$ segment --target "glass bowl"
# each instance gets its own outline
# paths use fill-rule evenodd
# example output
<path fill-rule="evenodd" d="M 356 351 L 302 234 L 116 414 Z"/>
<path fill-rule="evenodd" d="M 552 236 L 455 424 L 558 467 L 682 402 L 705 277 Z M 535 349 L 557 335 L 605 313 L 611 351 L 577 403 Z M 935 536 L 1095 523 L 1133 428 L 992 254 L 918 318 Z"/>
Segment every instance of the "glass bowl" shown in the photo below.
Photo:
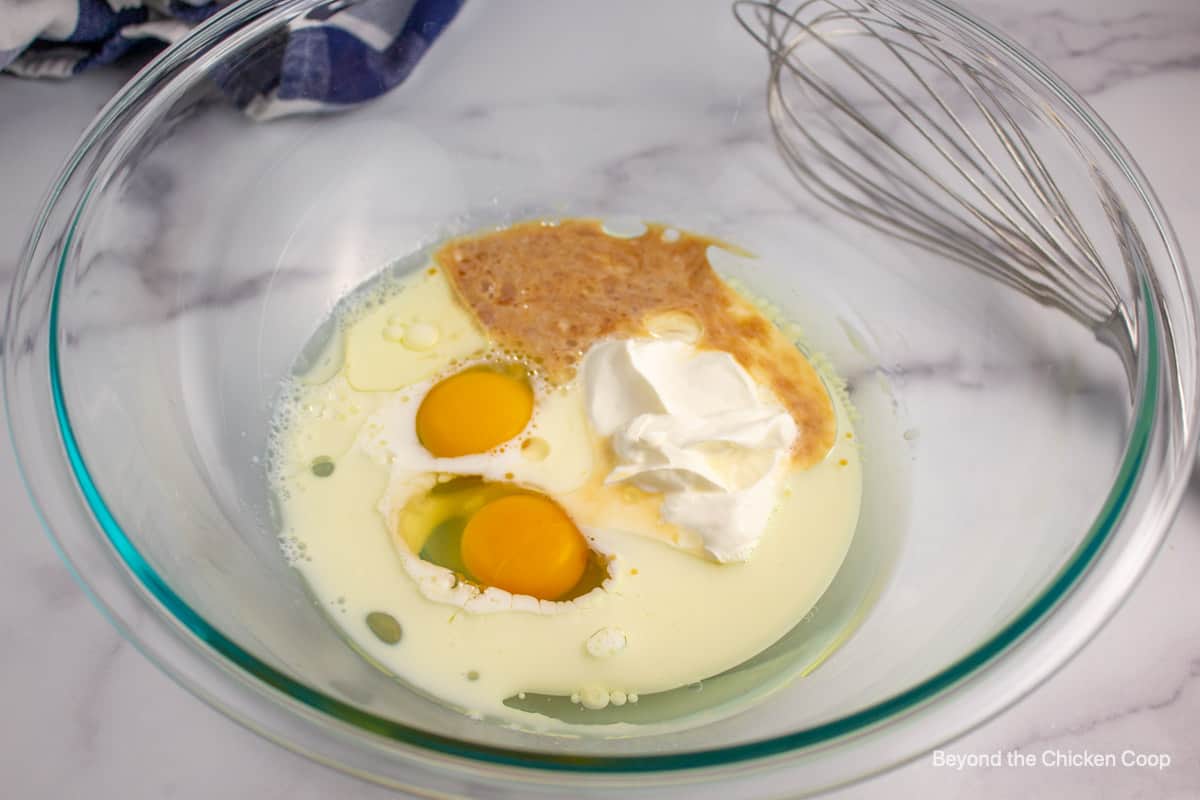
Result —
<path fill-rule="evenodd" d="M 936 0 L 909 0 L 902 13 L 1011 82 L 1043 160 L 1073 195 L 1124 307 L 1128 347 L 1115 348 L 1067 315 L 951 262 L 842 218 L 803 193 L 776 153 L 765 104 L 766 58 L 723 2 L 469 4 L 399 89 L 347 114 L 252 122 L 224 102 L 220 78 L 277 64 L 286 26 L 343 7 L 320 0 L 248 0 L 215 17 L 142 70 L 103 110 L 63 169 L 30 235 L 10 299 L 4 353 L 9 424 L 29 491 L 66 563 L 114 625 L 176 681 L 247 727 L 320 761 L 383 783 L 425 792 L 513 797 L 655 793 L 662 797 L 798 794 L 848 782 L 928 750 L 1004 709 L 1065 663 L 1115 610 L 1159 547 L 1193 464 L 1198 353 L 1192 295 L 1175 240 L 1150 189 L 1119 143 L 1079 98 L 1020 49 L 967 14 Z M 385 676 L 348 649 L 279 552 L 264 468 L 268 428 L 280 381 L 338 298 L 389 265 L 423 252 L 446 236 L 515 219 L 571 215 L 637 215 L 729 239 L 760 256 L 739 278 L 805 328 L 807 344 L 836 366 L 858 410 L 866 464 L 863 516 L 848 560 L 813 614 L 768 652 L 677 697 L 642 737 L 546 737 L 467 718 Z M 769 693 L 771 699 L 739 710 L 730 701 Z"/>

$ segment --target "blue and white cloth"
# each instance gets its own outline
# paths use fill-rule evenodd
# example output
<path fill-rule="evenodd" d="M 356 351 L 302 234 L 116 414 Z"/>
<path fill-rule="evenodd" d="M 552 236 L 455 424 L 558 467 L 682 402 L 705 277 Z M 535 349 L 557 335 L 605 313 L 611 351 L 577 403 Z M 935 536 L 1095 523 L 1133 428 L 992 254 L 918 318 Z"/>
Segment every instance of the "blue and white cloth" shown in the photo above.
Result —
<path fill-rule="evenodd" d="M 214 77 L 234 103 L 256 118 L 268 118 L 291 113 L 336 110 L 377 97 L 404 81 L 424 53 L 456 15 L 464 0 L 364 0 L 329 5 L 289 24 L 279 60 L 256 70 L 214 71 Z M 65 78 L 97 66 L 109 64 L 135 48 L 160 48 L 184 36 L 189 30 L 230 3 L 223 0 L 0 0 L 0 70 L 19 76 Z"/>

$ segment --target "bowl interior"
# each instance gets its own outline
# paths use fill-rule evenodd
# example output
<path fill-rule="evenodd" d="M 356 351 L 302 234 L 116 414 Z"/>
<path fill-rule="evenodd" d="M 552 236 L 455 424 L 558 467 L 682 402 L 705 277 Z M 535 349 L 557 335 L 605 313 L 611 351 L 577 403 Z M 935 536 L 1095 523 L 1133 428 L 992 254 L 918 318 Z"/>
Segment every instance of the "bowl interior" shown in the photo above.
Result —
<path fill-rule="evenodd" d="M 763 99 L 766 56 L 734 21 L 726 4 L 565 2 L 539 6 L 537 27 L 497 4 L 470 4 L 404 85 L 380 101 L 343 115 L 251 122 L 223 103 L 212 77 L 221 70 L 247 70 L 279 54 L 269 26 L 218 48 L 134 109 L 105 154 L 66 235 L 54 299 L 52 377 L 62 392 L 58 423 L 77 456 L 76 477 L 130 577 L 174 611 L 218 659 L 283 676 L 296 698 L 378 735 L 452 738 L 467 748 L 509 747 L 557 758 L 697 754 L 698 763 L 715 763 L 730 748 L 810 732 L 815 743 L 849 731 L 862 715 L 984 651 L 1066 571 L 1111 523 L 1139 398 L 1120 356 L 1076 321 L 960 266 L 842 219 L 804 195 L 776 154 Z M 764 658 L 661 706 L 660 726 L 641 737 L 553 739 L 467 719 L 380 673 L 348 648 L 281 556 L 265 474 L 267 436 L 280 382 L 341 295 L 452 234 L 529 217 L 630 214 L 725 238 L 760 256 L 731 270 L 805 329 L 807 346 L 827 357 L 848 384 L 867 457 L 863 516 L 851 556 L 816 612 Z M 1083 140 L 1062 134 L 1072 120 L 1046 100 L 1025 110 L 1024 123 L 1057 176 L 1091 192 L 1079 211 L 1103 231 L 1114 285 L 1130 308 L 1141 302 L 1096 194 Z M 772 701 L 729 716 L 728 700 L 769 690 Z"/>

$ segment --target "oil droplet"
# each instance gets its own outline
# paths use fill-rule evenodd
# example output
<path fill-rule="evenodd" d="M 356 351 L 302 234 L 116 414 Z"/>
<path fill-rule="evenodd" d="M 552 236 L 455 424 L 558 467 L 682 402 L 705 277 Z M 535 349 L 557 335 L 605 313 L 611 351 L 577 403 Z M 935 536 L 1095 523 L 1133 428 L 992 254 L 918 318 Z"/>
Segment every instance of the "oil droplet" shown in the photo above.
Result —
<path fill-rule="evenodd" d="M 388 645 L 395 645 L 402 639 L 402 628 L 399 622 L 392 616 L 384 612 L 375 611 L 368 614 L 366 618 L 366 623 L 369 628 L 379 640 Z"/>
<path fill-rule="evenodd" d="M 406 347 L 412 350 L 419 351 L 429 350 L 437 344 L 440 335 L 437 327 L 429 323 L 419 322 L 407 328 L 403 336 L 403 342 Z"/>
<path fill-rule="evenodd" d="M 469 670 L 466 675 L 467 680 L 473 682 L 478 680 L 480 676 L 479 672 L 475 670 Z"/>
<path fill-rule="evenodd" d="M 328 477 L 334 473 L 335 469 L 335 464 L 332 459 L 327 456 L 319 456 L 314 458 L 311 464 L 311 471 L 316 477 L 323 478 Z"/>

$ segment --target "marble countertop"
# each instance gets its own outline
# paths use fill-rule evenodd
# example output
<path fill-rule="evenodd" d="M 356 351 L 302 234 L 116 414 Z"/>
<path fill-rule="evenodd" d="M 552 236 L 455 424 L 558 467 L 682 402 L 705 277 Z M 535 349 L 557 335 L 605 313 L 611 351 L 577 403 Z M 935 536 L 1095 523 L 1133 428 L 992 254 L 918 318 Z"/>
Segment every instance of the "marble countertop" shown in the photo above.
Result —
<path fill-rule="evenodd" d="M 225 719 L 158 672 L 95 611 L 58 560 L 24 494 L 7 438 L 0 442 L 0 506 L 6 513 L 6 535 L 0 574 L 0 794 L 15 798 L 241 798 L 305 800 L 333 797 L 380 798 L 397 796 L 293 755 Z M 1163 550 L 1130 599 L 1095 639 L 1052 679 L 1011 710 L 945 748 L 947 754 L 1006 752 L 1119 753 L 1125 750 L 1169 755 L 1169 766 L 1104 769 L 1062 766 L 952 768 L 931 755 L 831 796 L 839 798 L 945 797 L 1190 798 L 1200 796 L 1200 631 L 1195 612 L 1200 599 L 1200 477 L 1196 477 Z M 966 5 L 1013 35 L 1079 89 L 1120 136 L 1142 166 L 1163 202 L 1200 281 L 1200 165 L 1193 152 L 1200 133 L 1200 4 L 1193 0 L 1022 0 L 1012 2 L 970 0 Z M 66 83 L 40 83 L 0 77 L 0 293 L 6 294 L 23 236 L 50 180 L 86 123 L 129 74 L 113 69 Z"/>

